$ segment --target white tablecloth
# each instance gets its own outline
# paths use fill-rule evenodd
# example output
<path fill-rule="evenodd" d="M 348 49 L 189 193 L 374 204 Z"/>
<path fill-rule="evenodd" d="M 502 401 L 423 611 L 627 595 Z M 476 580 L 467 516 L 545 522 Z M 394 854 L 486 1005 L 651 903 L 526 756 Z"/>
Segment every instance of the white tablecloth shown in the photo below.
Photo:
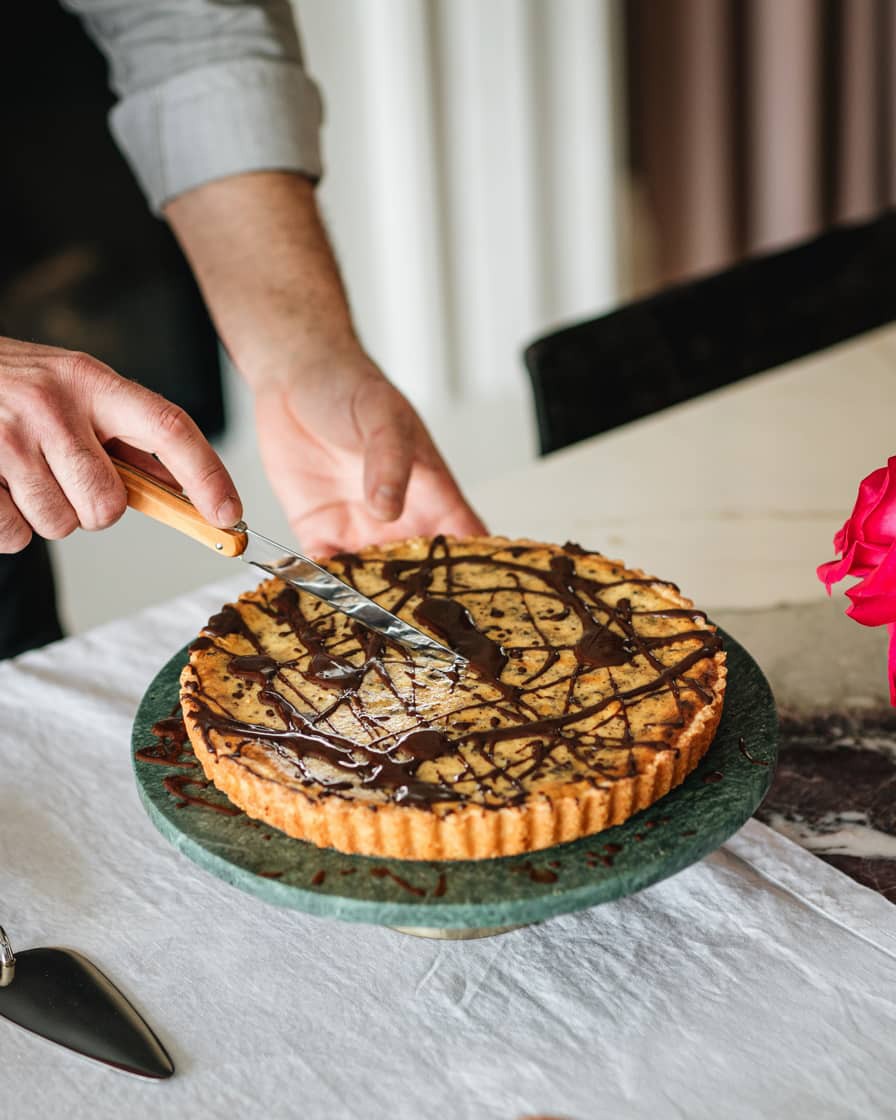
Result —
<path fill-rule="evenodd" d="M 4 1119 L 271 1116 L 275 1117 L 510 1118 L 537 1113 L 574 1118 L 885 1117 L 896 1109 L 896 908 L 754 821 L 704 862 L 629 899 L 484 941 L 433 942 L 275 909 L 216 880 L 179 855 L 156 833 L 140 806 L 132 777 L 128 737 L 135 709 L 150 678 L 237 585 L 218 585 L 0 666 L 0 919 L 18 948 L 59 943 L 86 953 L 134 1000 L 170 1049 L 178 1072 L 168 1083 L 147 1083 L 87 1062 L 0 1020 L 0 1114 Z"/>

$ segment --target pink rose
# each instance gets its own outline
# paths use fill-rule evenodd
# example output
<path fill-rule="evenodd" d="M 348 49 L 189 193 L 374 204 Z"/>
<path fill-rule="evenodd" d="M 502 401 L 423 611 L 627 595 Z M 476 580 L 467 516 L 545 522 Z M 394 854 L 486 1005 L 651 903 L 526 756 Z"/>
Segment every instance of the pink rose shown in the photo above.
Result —
<path fill-rule="evenodd" d="M 852 602 L 846 614 L 863 625 L 872 626 L 887 624 L 890 632 L 889 671 L 891 703 L 896 704 L 896 455 L 888 460 L 887 466 L 874 471 L 862 481 L 852 514 L 834 538 L 834 546 L 841 558 L 818 566 L 817 573 L 830 594 L 832 585 L 847 576 L 859 576 L 859 582 L 845 592 Z"/>

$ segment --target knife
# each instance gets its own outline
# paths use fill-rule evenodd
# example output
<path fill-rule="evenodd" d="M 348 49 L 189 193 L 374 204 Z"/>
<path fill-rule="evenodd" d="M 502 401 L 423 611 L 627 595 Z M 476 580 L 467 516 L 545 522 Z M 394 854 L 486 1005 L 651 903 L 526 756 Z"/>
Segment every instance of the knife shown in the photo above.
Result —
<path fill-rule="evenodd" d="M 250 529 L 242 521 L 232 529 L 220 529 L 207 522 L 186 496 L 143 471 L 113 457 L 112 461 L 126 487 L 129 506 L 188 535 L 227 557 L 236 557 L 310 594 L 382 636 L 415 652 L 460 666 L 467 660 L 393 614 L 310 559 L 289 549 Z"/>
<path fill-rule="evenodd" d="M 158 1038 L 132 1005 L 101 971 L 83 956 L 70 950 L 57 948 L 35 948 L 14 955 L 8 938 L 0 926 L 0 1016 L 33 1033 L 87 1057 L 135 1075 L 153 1079 L 169 1078 L 174 1072 L 174 1065 Z"/>

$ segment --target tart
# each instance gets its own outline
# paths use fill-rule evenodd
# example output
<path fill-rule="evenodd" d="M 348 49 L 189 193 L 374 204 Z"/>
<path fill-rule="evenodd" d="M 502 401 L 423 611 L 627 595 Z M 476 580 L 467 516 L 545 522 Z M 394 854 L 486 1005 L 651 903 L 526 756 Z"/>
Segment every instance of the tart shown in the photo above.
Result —
<path fill-rule="evenodd" d="M 459 664 L 430 659 L 385 641 L 319 601 L 273 578 L 214 615 L 193 645 L 181 678 L 181 703 L 190 740 L 207 777 L 240 808 L 293 837 L 349 853 L 404 859 L 481 859 L 541 849 L 601 831 L 652 805 L 687 776 L 708 749 L 720 719 L 725 685 L 725 657 L 716 629 L 674 586 L 582 548 L 492 537 L 410 539 L 325 560 L 328 569 L 468 659 Z"/>

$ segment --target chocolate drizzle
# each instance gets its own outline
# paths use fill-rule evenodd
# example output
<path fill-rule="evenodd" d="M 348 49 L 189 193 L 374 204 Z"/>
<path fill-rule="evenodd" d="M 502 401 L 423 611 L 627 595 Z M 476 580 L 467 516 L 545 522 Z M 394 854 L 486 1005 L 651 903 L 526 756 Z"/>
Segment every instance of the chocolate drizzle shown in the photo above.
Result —
<path fill-rule="evenodd" d="M 376 878 L 388 878 L 407 892 L 417 896 L 422 897 L 426 895 L 426 890 L 412 884 L 406 879 L 387 868 L 380 866 L 370 869 L 370 875 Z"/>
<path fill-rule="evenodd" d="M 238 816 L 242 812 L 223 798 L 204 775 L 192 749 L 178 703 L 177 713 L 156 722 L 150 729 L 156 740 L 155 744 L 135 752 L 135 758 L 141 762 L 184 769 L 184 773 L 166 775 L 162 781 L 163 786 L 173 799 L 177 808 L 182 809 L 188 806 L 201 807 L 226 816 Z M 203 796 L 207 791 L 211 791 L 211 797 Z"/>
<path fill-rule="evenodd" d="M 595 625 L 587 629 L 575 647 L 576 656 L 580 663 L 592 667 L 606 667 L 623 665 L 632 659 L 632 651 L 621 637 L 604 626 Z"/>
<path fill-rule="evenodd" d="M 596 786 L 636 771 L 635 751 L 665 749 L 675 730 L 686 726 L 697 706 L 688 694 L 708 703 L 713 694 L 705 679 L 706 663 L 721 647 L 701 612 L 680 608 L 641 609 L 641 587 L 659 582 L 611 569 L 619 577 L 601 580 L 587 574 L 587 553 L 575 547 L 551 556 L 547 567 L 528 560 L 531 549 L 522 545 L 466 554 L 438 536 L 424 558 L 373 561 L 345 553 L 333 563 L 347 581 L 367 581 L 361 589 L 428 629 L 470 662 L 462 673 L 419 660 L 288 588 L 253 601 L 253 609 L 269 616 L 289 657 L 265 648 L 267 630 L 250 627 L 253 612 L 227 607 L 214 616 L 193 649 L 216 647 L 227 655 L 226 668 L 240 688 L 250 687 L 269 717 L 263 722 L 249 722 L 209 695 L 199 676 L 185 699 L 211 753 L 225 750 L 239 763 L 248 745 L 264 743 L 301 784 L 333 796 L 366 795 L 372 808 L 384 800 L 423 806 L 474 801 L 487 808 L 522 802 L 537 780 L 585 780 Z M 671 696 L 679 717 L 663 723 L 661 733 L 639 740 L 632 731 L 631 710 L 657 695 Z M 378 704 L 365 703 L 365 683 L 376 678 Z M 580 697 L 580 682 L 592 682 Z"/>
<path fill-rule="evenodd" d="M 308 679 L 324 687 L 345 690 L 356 690 L 360 685 L 365 673 L 365 665 L 356 666 L 346 660 L 332 656 L 319 649 L 312 657 L 306 674 Z"/>
<path fill-rule="evenodd" d="M 489 638 L 477 628 L 467 608 L 458 601 L 444 598 L 427 597 L 413 611 L 415 620 L 426 625 L 447 643 L 449 647 L 466 659 L 490 680 L 498 680 L 507 661 L 507 655 L 501 645 Z"/>
<path fill-rule="evenodd" d="M 134 753 L 137 760 L 155 765 L 189 768 L 196 765 L 195 759 L 182 757 L 189 742 L 179 703 L 177 713 L 158 721 L 152 726 L 151 731 L 156 740 L 154 744 Z"/>
<path fill-rule="evenodd" d="M 256 649 L 260 648 L 253 633 L 246 624 L 239 612 L 233 605 L 228 604 L 208 621 L 204 629 L 207 635 L 222 638 L 234 635 L 239 635 L 246 638 Z M 200 638 L 199 643 L 204 639 Z"/>
<path fill-rule="evenodd" d="M 746 746 L 745 741 L 743 737 L 739 737 L 738 742 L 738 748 L 741 754 L 751 765 L 764 767 L 768 767 L 769 763 L 760 759 L 753 757 Z"/>
<path fill-rule="evenodd" d="M 550 884 L 554 883 L 558 880 L 558 876 L 556 872 L 547 867 L 539 867 L 531 863 L 531 861 L 525 861 L 514 868 L 514 873 L 527 875 L 531 881 L 541 884 Z"/>
<path fill-rule="evenodd" d="M 189 805 L 200 806 L 226 816 L 240 816 L 241 810 L 230 804 L 221 804 L 202 795 L 211 785 L 209 781 L 200 775 L 188 774 L 168 775 L 163 780 L 163 784 L 166 790 L 176 798 L 179 809 Z M 187 791 L 191 788 L 198 789 L 199 793 L 191 793 Z"/>
<path fill-rule="evenodd" d="M 247 656 L 239 656 L 231 658 L 228 664 L 228 671 L 231 675 L 246 681 L 267 686 L 271 678 L 276 675 L 279 670 L 279 664 L 274 659 L 264 655 L 251 655 Z"/>

